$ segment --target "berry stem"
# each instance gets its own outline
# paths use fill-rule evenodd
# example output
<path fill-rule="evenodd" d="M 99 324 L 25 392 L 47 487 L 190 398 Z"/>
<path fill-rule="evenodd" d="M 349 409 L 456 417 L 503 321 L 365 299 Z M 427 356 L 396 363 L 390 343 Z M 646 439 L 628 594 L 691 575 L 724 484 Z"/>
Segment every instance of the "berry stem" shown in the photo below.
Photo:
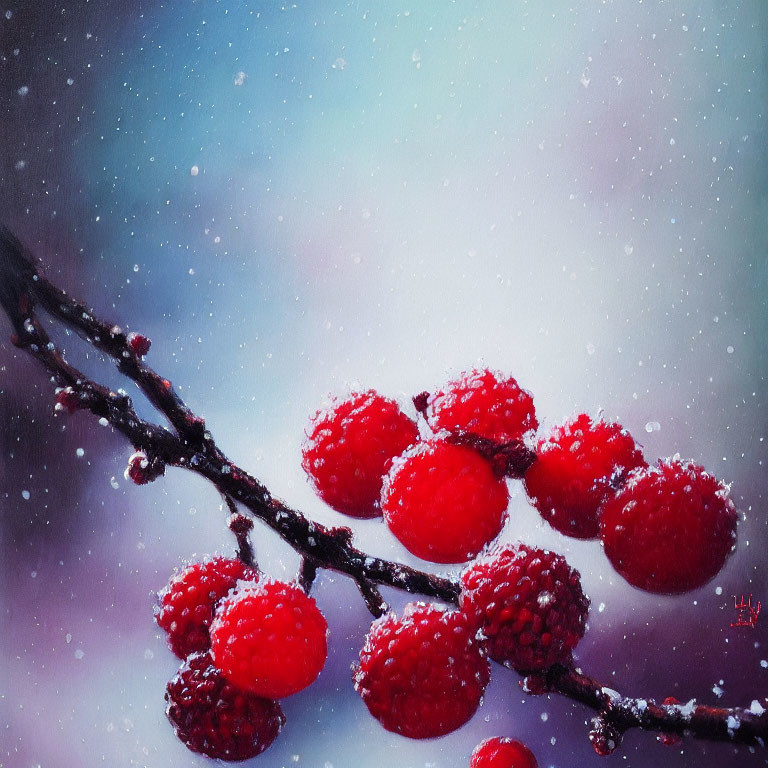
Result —
<path fill-rule="evenodd" d="M 302 557 L 298 577 L 298 581 L 299 585 L 306 594 L 309 595 L 317 574 L 318 567 L 318 563 L 312 558 L 306 556 Z"/>
<path fill-rule="evenodd" d="M 273 497 L 265 486 L 227 458 L 216 445 L 202 419 L 193 414 L 167 381 L 138 357 L 122 330 L 97 318 L 91 309 L 61 291 L 38 272 L 35 259 L 9 230 L 0 227 L 0 302 L 13 327 L 12 343 L 35 358 L 60 387 L 71 387 L 80 406 L 112 425 L 151 460 L 189 470 L 209 480 L 223 496 L 231 514 L 227 523 L 238 539 L 238 556 L 249 564 L 254 560 L 249 534 L 252 522 L 238 511 L 238 503 L 282 537 L 303 557 L 299 581 L 308 590 L 319 567 L 340 572 L 354 579 L 372 615 L 379 616 L 388 608 L 377 587 L 388 586 L 457 605 L 459 581 L 372 556 L 352 546 L 352 532 L 347 528 L 321 526 Z M 542 693 L 558 693 L 597 711 L 597 728 L 620 734 L 631 728 L 751 745 L 768 741 L 768 711 L 763 706 L 720 708 L 694 704 L 657 704 L 652 700 L 625 697 L 570 667 L 556 665 L 543 674 Z M 70 364 L 49 337 L 37 315 L 38 305 L 58 322 L 76 331 L 84 340 L 113 359 L 119 371 L 135 383 L 170 424 L 170 429 L 138 418 L 129 397 L 97 383 Z M 509 445 L 503 458 L 516 477 L 523 473 L 533 459 L 524 446 Z M 426 400 L 421 396 L 416 406 L 426 407 Z"/>
<path fill-rule="evenodd" d="M 227 521 L 228 527 L 235 535 L 238 544 L 237 553 L 238 558 L 246 565 L 253 568 L 257 568 L 253 547 L 250 540 L 250 533 L 253 528 L 253 521 L 239 512 L 235 503 L 230 496 L 224 493 L 223 497 L 230 511 L 230 515 Z"/>

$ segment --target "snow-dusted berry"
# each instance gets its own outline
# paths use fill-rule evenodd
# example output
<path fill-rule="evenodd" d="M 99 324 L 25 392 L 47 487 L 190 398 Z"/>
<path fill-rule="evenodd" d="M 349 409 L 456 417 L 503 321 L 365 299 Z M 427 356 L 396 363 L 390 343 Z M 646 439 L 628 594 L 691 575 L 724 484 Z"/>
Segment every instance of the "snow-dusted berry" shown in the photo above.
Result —
<path fill-rule="evenodd" d="M 632 585 L 651 592 L 666 594 L 685 592 L 703 585 L 719 572 L 735 545 L 737 514 L 734 504 L 728 497 L 728 487 L 695 463 L 674 458 L 660 461 L 656 467 L 637 471 L 630 476 L 625 486 L 604 504 L 601 514 L 601 538 L 607 556 L 614 568 Z"/>
<path fill-rule="evenodd" d="M 273 743 L 286 719 L 278 702 L 245 692 L 231 685 L 214 665 L 208 652 L 191 654 L 166 688 L 167 715 L 177 735 L 189 749 L 215 759 L 230 761 L 242 761 L 258 755 Z"/>
<path fill-rule="evenodd" d="M 169 644 L 174 653 L 181 658 L 195 652 L 207 650 L 210 645 L 209 630 L 216 605 L 241 579 L 255 581 L 259 579 L 259 572 L 239 560 L 221 557 L 215 557 L 205 561 L 191 564 L 172 577 L 167 587 L 160 593 L 155 615 L 158 625 L 168 633 Z"/>
<path fill-rule="evenodd" d="M 579 573 L 568 565 L 563 557 L 550 551 L 522 545 L 496 547 L 470 565 L 461 576 L 460 607 L 475 618 L 486 636 L 489 654 L 494 660 L 521 671 L 545 669 L 566 659 L 584 634 L 589 602 L 582 590 Z"/>
<path fill-rule="evenodd" d="M 392 532 L 410 552 L 425 560 L 442 563 L 457 563 L 469 560 L 498 535 L 505 521 L 508 502 L 508 491 L 505 481 L 495 475 L 490 464 L 473 450 L 437 440 L 416 444 L 394 463 L 384 482 L 381 505 L 385 521 Z"/>
<path fill-rule="evenodd" d="M 212 655 L 216 665 L 233 685 L 267 698 L 282 698 L 294 694 L 310 685 L 318 676 L 327 658 L 327 623 L 312 597 L 307 596 L 297 585 L 262 578 L 257 584 L 242 582 L 220 603 L 210 630 Z"/>
<path fill-rule="evenodd" d="M 440 391 L 428 398 L 425 416 L 429 424 L 435 431 L 446 430 L 452 433 L 471 433 L 501 444 L 520 439 L 527 433 L 535 430 L 538 426 L 531 394 L 520 388 L 515 379 L 486 369 L 466 371 Z"/>
<path fill-rule="evenodd" d="M 128 343 L 131 349 L 137 356 L 142 357 L 148 353 L 151 346 L 151 340 L 147 337 L 138 333 L 130 332 L 127 338 Z"/>
<path fill-rule="evenodd" d="M 125 478 L 130 480 L 139 486 L 153 481 L 164 474 L 165 466 L 160 459 L 150 460 L 146 454 L 142 451 L 135 451 L 129 458 L 127 466 L 124 473 Z"/>
<path fill-rule="evenodd" d="M 302 452 L 302 465 L 320 497 L 335 510 L 354 517 L 365 518 L 378 516 L 382 481 L 393 459 L 418 440 L 418 428 L 414 421 L 402 412 L 396 402 L 380 395 L 371 389 L 334 402 L 329 409 L 318 412 L 309 423 Z"/>
<path fill-rule="evenodd" d="M 640 450 L 629 433 L 618 424 L 592 419 L 586 414 L 580 414 L 574 419 L 554 429 L 549 437 L 540 441 L 536 450 L 537 459 L 526 473 L 524 480 L 526 491 L 543 518 L 563 534 L 583 539 L 596 538 L 599 533 L 599 506 L 612 494 L 630 471 L 647 465 Z"/>
<path fill-rule="evenodd" d="M 55 392 L 55 405 L 54 410 L 57 412 L 65 412 L 72 414 L 81 408 L 81 404 L 80 395 L 71 387 L 65 387 L 61 388 L 57 388 Z"/>
<path fill-rule="evenodd" d="M 528 747 L 519 741 L 508 738 L 495 737 L 487 740 L 478 745 L 473 752 L 470 762 L 470 768 L 539 768 L 535 757 Z"/>
<path fill-rule="evenodd" d="M 412 738 L 429 738 L 441 736 L 456 729 L 468 721 L 477 709 L 490 676 L 489 664 L 476 635 L 476 627 L 461 611 L 447 611 L 422 603 L 411 603 L 405 608 L 401 619 L 390 613 L 374 622 L 366 638 L 354 675 L 355 688 L 372 714 L 387 730 Z"/>

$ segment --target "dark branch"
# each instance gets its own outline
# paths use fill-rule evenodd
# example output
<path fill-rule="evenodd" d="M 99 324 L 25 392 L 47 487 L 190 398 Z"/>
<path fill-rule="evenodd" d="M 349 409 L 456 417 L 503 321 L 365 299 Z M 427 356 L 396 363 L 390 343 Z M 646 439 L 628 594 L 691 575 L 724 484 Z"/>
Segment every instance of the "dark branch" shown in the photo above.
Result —
<path fill-rule="evenodd" d="M 238 503 L 277 533 L 303 557 L 298 581 L 308 590 L 319 567 L 347 574 L 355 581 L 372 615 L 379 616 L 388 609 L 377 587 L 385 585 L 457 605 L 460 590 L 457 580 L 423 572 L 402 564 L 370 556 L 354 547 L 349 528 L 321 526 L 273 497 L 265 486 L 231 461 L 219 450 L 201 419 L 191 412 L 168 382 L 145 364 L 121 329 L 98 319 L 90 309 L 67 295 L 39 273 L 35 260 L 8 230 L 0 228 L 0 302 L 13 327 L 12 342 L 38 360 L 63 390 L 57 397 L 63 408 L 87 410 L 106 420 L 147 456 L 150 467 L 166 465 L 186 468 L 209 480 L 222 494 L 231 514 L 228 523 L 238 540 L 238 554 L 246 563 L 254 562 L 249 536 L 252 522 L 238 511 Z M 524 678 L 524 686 L 529 693 L 559 693 L 596 711 L 589 736 L 598 751 L 607 753 L 616 747 L 624 731 L 635 727 L 664 734 L 691 735 L 698 738 L 747 744 L 764 744 L 768 737 L 768 713 L 757 701 L 749 708 L 718 708 L 695 704 L 658 704 L 652 700 L 625 697 L 570 667 L 556 665 L 544 673 Z M 112 359 L 120 371 L 135 383 L 170 424 L 171 430 L 138 418 L 130 399 L 91 380 L 67 362 L 59 349 L 52 343 L 37 315 L 38 306 Z M 499 447 L 479 443 L 474 435 L 453 438 L 488 453 L 499 471 L 519 478 L 535 458 L 521 442 Z M 427 407 L 426 392 L 415 399 L 419 411 Z"/>

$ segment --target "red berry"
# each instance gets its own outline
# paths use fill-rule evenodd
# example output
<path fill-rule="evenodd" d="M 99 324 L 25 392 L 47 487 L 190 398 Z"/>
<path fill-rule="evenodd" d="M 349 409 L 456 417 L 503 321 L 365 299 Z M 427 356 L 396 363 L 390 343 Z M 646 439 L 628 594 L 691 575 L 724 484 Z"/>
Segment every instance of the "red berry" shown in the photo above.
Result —
<path fill-rule="evenodd" d="M 381 502 L 385 520 L 391 531 L 410 552 L 425 560 L 442 563 L 464 562 L 474 557 L 484 546 L 498 535 L 505 521 L 508 501 L 508 491 L 505 481 L 495 475 L 490 464 L 471 449 L 436 440 L 415 445 L 394 463 L 384 482 Z"/>
<path fill-rule="evenodd" d="M 556 663 L 565 661 L 584 633 L 589 603 L 582 590 L 578 571 L 571 568 L 563 557 L 550 551 L 521 545 L 497 547 L 468 567 L 461 576 L 460 607 L 475 618 L 482 627 L 487 639 L 489 654 L 496 661 L 522 671 L 546 669 Z"/>
<path fill-rule="evenodd" d="M 422 603 L 410 603 L 399 620 L 392 612 L 374 622 L 366 638 L 353 676 L 355 687 L 372 715 L 388 730 L 412 738 L 430 738 L 444 735 L 456 729 L 468 721 L 477 709 L 490 676 L 489 664 L 476 637 L 476 628 L 461 611 L 447 611 Z"/>
<path fill-rule="evenodd" d="M 728 497 L 728 488 L 698 465 L 673 458 L 659 461 L 658 466 L 633 473 L 623 488 L 603 506 L 601 517 L 601 536 L 607 557 L 615 569 L 632 585 L 651 592 L 665 594 L 685 592 L 703 585 L 718 573 L 735 544 L 737 514 L 733 503 Z"/>
<path fill-rule="evenodd" d="M 142 485 L 153 481 L 164 474 L 165 468 L 164 464 L 159 460 L 151 461 L 143 451 L 137 451 L 130 456 L 128 462 L 124 475 L 126 479 L 129 479 L 137 485 Z"/>
<path fill-rule="evenodd" d="M 587 414 L 582 414 L 564 425 L 556 427 L 548 438 L 539 442 L 537 449 L 537 459 L 525 475 L 524 481 L 527 493 L 544 519 L 563 534 L 583 539 L 596 538 L 599 534 L 599 508 L 632 469 L 647 466 L 640 450 L 629 433 L 618 424 L 592 420 Z"/>
<path fill-rule="evenodd" d="M 177 735 L 189 749 L 212 758 L 230 761 L 241 761 L 258 755 L 273 743 L 286 719 L 278 702 L 253 695 L 235 688 L 214 666 L 209 652 L 192 654 L 184 663 L 174 678 L 168 683 L 166 693 L 167 708 L 166 713 Z"/>
<path fill-rule="evenodd" d="M 239 560 L 220 557 L 215 557 L 209 560 L 189 565 L 170 579 L 168 586 L 159 594 L 159 603 L 155 615 L 158 625 L 167 632 L 170 648 L 181 659 L 194 652 L 207 650 L 210 646 L 209 629 L 216 605 L 236 584 L 239 579 L 258 581 L 259 573 Z"/>
<path fill-rule="evenodd" d="M 379 503 L 382 481 L 388 470 L 392 460 L 419 438 L 417 425 L 401 411 L 397 403 L 371 390 L 350 395 L 347 399 L 335 402 L 329 410 L 320 411 L 313 417 L 307 430 L 307 438 L 302 451 L 302 466 L 310 478 L 320 498 L 339 512 L 359 518 L 369 518 L 381 515 Z"/>
<path fill-rule="evenodd" d="M 522 742 L 506 738 L 495 737 L 487 740 L 477 746 L 472 755 L 469 768 L 538 768 L 538 764 L 532 752 Z"/>
<path fill-rule="evenodd" d="M 137 333 L 133 332 L 128 335 L 127 339 L 128 343 L 132 350 L 137 356 L 142 357 L 148 353 L 151 346 L 151 340 L 147 337 Z"/>
<path fill-rule="evenodd" d="M 327 658 L 327 623 L 312 597 L 307 596 L 297 585 L 271 580 L 263 580 L 256 584 L 242 582 L 219 606 L 210 630 L 212 655 L 216 665 L 234 685 L 258 695 L 270 698 L 283 698 L 304 689 L 317 678 Z"/>
<path fill-rule="evenodd" d="M 74 413 L 81 408 L 80 395 L 71 387 L 66 387 L 62 388 L 57 388 L 55 392 L 55 405 L 54 410 L 57 412 L 65 411 L 70 414 Z"/>
<path fill-rule="evenodd" d="M 436 431 L 444 429 L 450 432 L 469 432 L 499 443 L 505 443 L 522 438 L 524 434 L 538 427 L 532 396 L 520 387 L 515 379 L 489 370 L 473 370 L 463 374 L 429 399 L 426 416 L 431 427 Z"/>

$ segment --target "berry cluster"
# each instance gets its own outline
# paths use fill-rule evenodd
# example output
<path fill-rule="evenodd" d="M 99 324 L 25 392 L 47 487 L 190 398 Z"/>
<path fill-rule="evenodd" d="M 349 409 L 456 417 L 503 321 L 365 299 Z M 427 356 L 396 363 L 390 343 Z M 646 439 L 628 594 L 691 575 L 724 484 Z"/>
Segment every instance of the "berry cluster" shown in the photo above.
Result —
<path fill-rule="evenodd" d="M 311 420 L 303 450 L 303 465 L 320 497 L 339 512 L 360 517 L 382 516 L 389 530 L 415 556 L 435 563 L 463 563 L 472 559 L 497 538 L 507 519 L 508 492 L 506 478 L 521 476 L 528 496 L 545 521 L 563 534 L 580 539 L 600 539 L 610 563 L 630 584 L 661 595 L 687 591 L 703 585 L 722 568 L 735 543 L 736 512 L 726 486 L 697 465 L 674 457 L 650 468 L 634 438 L 620 425 L 580 414 L 540 438 L 532 451 L 528 446 L 538 425 L 532 397 L 512 378 L 487 370 L 471 370 L 434 394 L 424 393 L 413 400 L 424 419 L 423 436 L 415 424 L 395 403 L 371 390 L 338 400 Z"/>
<path fill-rule="evenodd" d="M 402 411 L 396 402 L 370 390 L 335 400 L 310 420 L 301 462 L 320 498 L 340 513 L 358 518 L 381 517 L 392 534 L 415 556 L 439 564 L 465 564 L 459 578 L 457 605 L 450 609 L 420 602 L 409 603 L 399 617 L 391 611 L 373 622 L 353 670 L 353 685 L 372 715 L 389 731 L 414 739 L 440 737 L 460 727 L 475 714 L 491 676 L 489 658 L 535 679 L 556 664 L 570 665 L 572 653 L 585 632 L 589 605 L 578 574 L 560 554 L 531 546 L 496 542 L 508 518 L 508 480 L 522 478 L 527 495 L 544 520 L 563 534 L 582 539 L 600 539 L 610 563 L 631 585 L 660 594 L 697 588 L 720 570 L 734 544 L 736 515 L 725 486 L 696 464 L 672 458 L 649 468 L 638 445 L 622 426 L 580 414 L 536 441 L 537 420 L 532 398 L 514 379 L 487 370 L 464 373 L 434 395 L 425 393 L 413 399 L 422 425 Z M 173 578 L 161 597 L 156 620 L 167 632 L 172 650 L 186 662 L 167 688 L 168 716 L 187 747 L 219 759 L 238 760 L 261 753 L 276 737 L 284 721 L 278 700 L 302 690 L 314 681 L 325 664 L 327 623 L 311 598 L 295 584 L 273 581 L 239 560 L 217 558 L 188 566 Z M 472 768 L 536 768 L 536 759 L 522 743 L 497 737 L 479 746 L 472 757 Z M 144 483 L 158 470 L 141 454 L 129 463 L 129 476 Z"/>
<path fill-rule="evenodd" d="M 225 761 L 243 760 L 259 754 L 274 741 L 286 719 L 277 700 L 294 694 L 311 684 L 323 668 L 327 654 L 327 623 L 313 600 L 296 585 L 270 580 L 239 560 L 218 557 L 189 565 L 173 577 L 160 595 L 155 619 L 167 634 L 170 647 L 176 655 L 185 660 L 176 676 L 169 683 L 166 691 L 167 715 L 180 739 L 192 750 Z"/>

